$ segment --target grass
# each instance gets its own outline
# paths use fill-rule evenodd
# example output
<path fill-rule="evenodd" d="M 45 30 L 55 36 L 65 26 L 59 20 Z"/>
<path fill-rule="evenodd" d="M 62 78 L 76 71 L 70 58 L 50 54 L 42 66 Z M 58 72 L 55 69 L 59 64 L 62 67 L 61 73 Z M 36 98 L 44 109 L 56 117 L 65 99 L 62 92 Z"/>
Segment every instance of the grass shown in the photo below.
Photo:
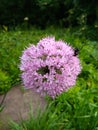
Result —
<path fill-rule="evenodd" d="M 30 114 L 29 119 L 25 120 L 23 120 L 19 123 L 13 122 L 13 120 L 10 124 L 10 130 L 54 130 L 52 129 L 57 130 L 97 130 L 98 128 L 98 93 L 97 89 L 93 88 L 86 90 L 82 90 L 82 88 L 80 89 L 77 85 L 76 87 L 69 90 L 69 91 L 62 94 L 54 100 L 52 101 L 50 98 L 50 102 L 49 104 L 44 112 L 38 111 L 36 115 Z"/>
<path fill-rule="evenodd" d="M 21 124 L 14 123 L 16 122 L 11 121 L 10 125 L 10 129 L 13 130 L 52 130 L 52 129 L 56 130 L 61 127 L 62 122 L 60 122 L 60 117 L 58 116 L 56 116 L 56 112 L 51 111 L 51 108 L 53 103 L 52 103 L 48 105 L 45 111 L 46 112 L 43 112 L 39 109 L 38 111 L 37 109 L 36 116 L 32 113 L 30 113 L 30 118 L 28 120 L 24 120 L 19 123 Z"/>
<path fill-rule="evenodd" d="M 69 43 L 74 47 L 76 47 L 80 49 L 79 56 L 83 68 L 81 73 L 78 77 L 76 85 L 67 92 L 63 93 L 54 100 L 53 100 L 48 97 L 49 104 L 53 104 L 48 106 L 44 113 L 39 113 L 35 118 L 32 114 L 28 120 L 20 122 L 19 124 L 14 122 L 13 122 L 11 126 L 11 130 L 50 130 L 54 129 L 59 130 L 98 130 L 98 45 L 97 41 L 93 40 L 86 39 L 83 35 L 83 37 L 79 37 L 79 35 L 75 32 L 79 32 L 78 31 L 74 32 L 69 29 L 56 28 L 52 26 L 44 30 L 36 29 L 37 28 L 32 28 L 29 30 L 24 30 L 18 29 L 15 31 L 6 31 L 2 30 L 0 34 L 0 92 L 1 94 L 6 92 L 15 84 L 21 81 L 20 78 L 20 72 L 18 68 L 20 62 L 19 58 L 21 55 L 23 50 L 31 43 L 35 44 L 42 38 L 48 36 L 55 36 L 57 40 L 58 39 L 61 39 Z"/>

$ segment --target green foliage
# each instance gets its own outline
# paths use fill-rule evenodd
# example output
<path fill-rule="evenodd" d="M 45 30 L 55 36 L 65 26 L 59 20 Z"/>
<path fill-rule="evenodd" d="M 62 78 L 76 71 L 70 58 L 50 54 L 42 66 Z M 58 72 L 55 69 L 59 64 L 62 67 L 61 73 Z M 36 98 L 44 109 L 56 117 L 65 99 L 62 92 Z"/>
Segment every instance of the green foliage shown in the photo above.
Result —
<path fill-rule="evenodd" d="M 43 28 L 50 24 L 58 24 L 65 27 L 71 26 L 75 26 L 79 25 L 83 27 L 85 25 L 92 25 L 97 24 L 98 26 L 98 5 L 98 1 L 94 0 L 91 0 L 89 3 L 89 0 L 83 1 L 85 0 L 23 0 L 25 1 L 21 0 L 0 0 L 0 25 L 16 26 L 18 24 L 24 24 L 25 22 L 24 18 L 27 17 L 29 18 L 28 23 L 31 24 L 39 26 Z"/>
<path fill-rule="evenodd" d="M 95 82 L 96 84 L 98 80 L 97 79 L 98 75 L 97 72 L 98 66 L 97 68 L 98 56 L 98 46 L 96 41 L 90 41 L 85 39 L 85 37 L 79 38 L 78 39 L 79 35 L 76 32 L 76 30 L 64 29 L 51 26 L 50 27 L 44 30 L 34 29 L 36 28 L 31 28 L 31 30 L 26 31 L 28 30 L 23 31 L 18 29 L 19 30 L 13 31 L 8 31 L 10 32 L 3 30 L 0 34 L 0 75 L 3 75 L 1 76 L 0 77 L 0 93 L 6 92 L 5 91 L 16 83 L 20 81 L 20 77 L 19 64 L 20 60 L 19 57 L 21 56 L 22 52 L 27 45 L 28 47 L 30 43 L 36 44 L 41 38 L 47 36 L 51 36 L 51 35 L 55 36 L 57 40 L 60 39 L 61 39 L 71 44 L 72 44 L 73 47 L 76 47 L 80 49 L 79 56 L 81 60 L 83 68 L 80 78 L 84 77 L 85 80 L 91 84 Z"/>
<path fill-rule="evenodd" d="M 0 70 L 0 94 L 3 92 L 7 92 L 11 85 L 10 83 L 10 79 L 8 75 L 3 71 Z"/>
<path fill-rule="evenodd" d="M 58 130 L 97 130 L 98 126 L 98 92 L 96 88 L 84 89 L 79 87 L 77 83 L 77 85 L 76 87 L 71 89 L 66 93 L 66 92 L 62 94 L 54 100 L 52 101 L 50 100 L 51 102 L 47 107 L 44 112 L 38 111 L 37 112 L 36 116 L 34 115 L 30 115 L 29 119 L 25 120 L 23 120 L 19 123 L 11 122 L 10 127 L 11 130 L 47 130 L 53 130 L 51 129 Z"/>
<path fill-rule="evenodd" d="M 72 129 L 77 130 L 88 130 L 86 129 L 92 130 L 96 130 L 98 126 L 98 97 L 98 93 L 97 89 L 93 88 L 87 89 L 80 88 L 77 83 L 77 85 L 76 87 L 71 89 L 69 92 L 65 93 L 64 93 L 57 98 L 54 102 L 53 110 L 55 111 L 55 107 L 56 109 L 56 113 L 58 116 L 60 115 L 62 122 L 64 125 L 62 126 L 62 130 L 64 129 L 64 130 L 68 129 L 68 130 Z"/>
<path fill-rule="evenodd" d="M 61 39 L 69 43 L 75 48 L 79 48 L 79 55 L 78 55 L 80 59 L 82 67 L 82 71 L 80 75 L 78 77 L 76 85 L 72 88 L 67 91 L 68 92 L 63 93 L 54 100 L 48 99 L 51 104 L 46 110 L 42 113 L 39 112 L 37 116 L 32 115 L 28 120 L 20 122 L 19 124 L 14 122 L 12 123 L 11 128 L 13 130 L 33 130 L 31 129 L 38 130 L 42 129 L 44 130 L 49 129 L 49 130 L 53 129 L 60 130 L 97 130 L 98 128 L 98 44 L 96 40 L 95 42 L 94 36 L 92 41 L 83 36 L 80 30 L 76 29 L 77 28 L 70 30 L 71 29 L 52 27 L 54 26 L 50 26 L 50 27 L 44 30 L 43 30 L 32 28 L 29 30 L 25 30 L 18 29 L 15 31 L 9 31 L 3 30 L 0 34 L 0 93 L 3 93 L 7 91 L 11 86 L 20 81 L 20 72 L 18 68 L 20 61 L 19 57 L 20 57 L 25 47 L 29 46 L 30 43 L 36 44 L 42 37 L 51 36 L 55 36 L 57 40 Z M 95 35 L 97 38 L 96 34 Z"/>
<path fill-rule="evenodd" d="M 43 110 L 38 110 L 38 108 L 36 112 L 36 116 L 32 113 L 30 114 L 30 118 L 27 120 L 20 121 L 22 122 L 19 124 L 15 122 L 11 121 L 10 126 L 10 130 L 52 130 L 52 129 L 56 130 L 60 129 L 62 122 L 61 124 L 60 117 L 57 116 L 55 112 L 56 111 L 52 112 L 51 109 L 52 104 L 50 104 L 50 106 L 49 104 L 44 112 L 41 111 Z"/>

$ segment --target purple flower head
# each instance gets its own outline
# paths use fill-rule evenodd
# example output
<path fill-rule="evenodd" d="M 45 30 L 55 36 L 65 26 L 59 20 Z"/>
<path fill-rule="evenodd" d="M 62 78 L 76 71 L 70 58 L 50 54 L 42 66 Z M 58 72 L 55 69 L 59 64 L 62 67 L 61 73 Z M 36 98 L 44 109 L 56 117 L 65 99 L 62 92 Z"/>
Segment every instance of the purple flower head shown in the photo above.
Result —
<path fill-rule="evenodd" d="M 79 59 L 77 56 L 74 56 L 74 49 L 66 43 L 60 40 L 61 41 L 55 41 L 55 38 L 53 37 L 47 37 L 45 38 L 44 38 L 38 42 L 37 46 L 32 45 L 25 50 L 24 51 L 21 57 L 21 60 L 20 69 L 22 72 L 21 76 L 24 84 L 25 88 L 31 88 L 36 91 L 42 94 L 42 95 L 46 95 L 47 94 L 53 98 L 62 93 L 62 92 L 67 90 L 74 85 L 75 85 L 78 74 L 81 72 L 81 67 Z"/>

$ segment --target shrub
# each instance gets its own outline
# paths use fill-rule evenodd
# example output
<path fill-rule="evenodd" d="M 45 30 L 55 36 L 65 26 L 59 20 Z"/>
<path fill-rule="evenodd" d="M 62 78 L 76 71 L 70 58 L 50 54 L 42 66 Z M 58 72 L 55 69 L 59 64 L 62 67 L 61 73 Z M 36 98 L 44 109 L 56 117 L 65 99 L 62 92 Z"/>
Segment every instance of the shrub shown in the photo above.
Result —
<path fill-rule="evenodd" d="M 7 73 L 1 70 L 0 71 L 0 94 L 7 92 L 11 86 L 10 80 L 11 80 L 9 76 L 8 74 L 7 76 Z"/>

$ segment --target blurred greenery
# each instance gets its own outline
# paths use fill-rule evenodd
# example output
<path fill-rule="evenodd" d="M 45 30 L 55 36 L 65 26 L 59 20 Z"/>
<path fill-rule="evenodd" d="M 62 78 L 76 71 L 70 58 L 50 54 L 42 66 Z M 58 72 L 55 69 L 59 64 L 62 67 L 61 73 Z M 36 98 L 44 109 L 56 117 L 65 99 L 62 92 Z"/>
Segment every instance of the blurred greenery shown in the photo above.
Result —
<path fill-rule="evenodd" d="M 4 29 L 1 30 L 0 37 L 0 79 L 0 93 L 3 93 L 7 91 L 12 86 L 16 84 L 21 81 L 20 78 L 20 72 L 19 67 L 20 61 L 19 57 L 21 56 L 23 50 L 32 43 L 35 44 L 42 38 L 48 36 L 55 36 L 57 40 L 58 39 L 61 39 L 69 43 L 74 47 L 79 48 L 80 52 L 79 53 L 79 57 L 80 57 L 83 68 L 82 72 L 80 76 L 80 85 L 82 81 L 82 80 L 87 82 L 89 82 L 89 84 L 96 84 L 98 81 L 97 76 L 98 78 L 97 70 L 98 72 L 98 65 L 97 67 L 98 59 L 98 45 L 97 41 L 91 41 L 89 38 L 87 39 L 84 34 L 84 37 L 81 31 L 81 35 L 77 33 L 80 30 L 67 28 L 62 28 L 51 26 L 50 27 L 44 30 L 32 27 L 32 28 L 28 30 L 24 30 L 21 28 L 16 28 L 16 31 L 8 31 Z"/>
<path fill-rule="evenodd" d="M 49 109 L 46 109 L 44 113 L 42 115 L 38 115 L 35 121 L 35 117 L 33 115 L 28 120 L 21 122 L 18 124 L 14 122 L 12 123 L 11 128 L 13 130 L 32 130 L 34 125 L 34 130 L 40 130 L 40 128 L 46 129 L 45 123 L 48 121 L 48 129 L 67 130 L 97 130 L 98 126 L 98 41 L 93 37 L 94 38 L 87 37 L 84 34 L 80 29 L 76 28 L 62 28 L 55 26 L 52 26 L 52 25 L 47 28 L 43 30 L 43 29 L 33 27 L 29 29 L 16 27 L 15 30 L 7 30 L 7 29 L 6 25 L 5 28 L 1 29 L 0 36 L 0 94 L 6 93 L 8 90 L 16 84 L 21 82 L 20 76 L 20 72 L 19 67 L 20 61 L 19 57 L 22 55 L 22 51 L 31 44 L 35 44 L 36 45 L 39 40 L 44 37 L 49 36 L 55 36 L 56 40 L 61 39 L 68 43 L 70 43 L 74 48 L 78 48 L 79 49 L 79 53 L 78 55 L 80 59 L 82 67 L 82 71 L 80 75 L 78 76 L 76 84 L 73 88 L 69 89 L 69 91 L 63 93 L 54 100 L 53 100 L 48 97 L 46 97 L 50 105 Z M 0 106 L 0 112 L 4 109 Z"/>
<path fill-rule="evenodd" d="M 27 22 L 32 25 L 41 26 L 39 27 L 44 28 L 47 26 L 52 24 L 66 27 L 73 26 L 78 26 L 78 25 L 82 26 L 82 27 L 86 25 L 89 26 L 98 26 L 98 1 L 96 0 L 57 0 L 9 0 L 0 0 L 0 25 L 12 26 L 16 27 L 15 26 L 19 24 L 23 24 L 26 22 Z M 28 19 L 25 18 L 28 17 Z"/>

